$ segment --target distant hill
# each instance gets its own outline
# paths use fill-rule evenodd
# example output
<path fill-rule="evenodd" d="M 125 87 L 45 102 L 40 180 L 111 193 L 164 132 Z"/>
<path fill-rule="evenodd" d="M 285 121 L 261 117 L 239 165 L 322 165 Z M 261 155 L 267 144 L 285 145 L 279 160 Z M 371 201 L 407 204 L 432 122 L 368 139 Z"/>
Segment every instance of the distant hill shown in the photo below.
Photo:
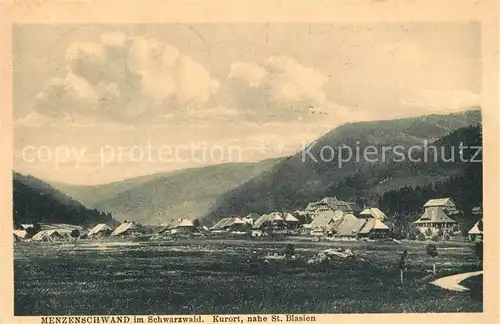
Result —
<path fill-rule="evenodd" d="M 160 224 L 179 217 L 193 219 L 198 218 L 208 212 L 213 206 L 216 199 L 222 194 L 241 185 L 253 177 L 266 171 L 281 159 L 271 159 L 256 163 L 232 163 L 208 166 L 200 168 L 187 169 L 168 173 L 159 173 L 104 185 L 96 186 L 72 186 L 60 184 L 53 184 L 61 190 L 81 201 L 89 207 L 112 213 L 115 218 L 120 220 L 137 221 L 146 224 Z"/>
<path fill-rule="evenodd" d="M 465 112 L 447 115 L 434 115 L 385 121 L 351 123 L 338 127 L 310 144 L 312 148 L 285 159 L 271 168 L 268 172 L 259 175 L 219 197 L 213 209 L 201 220 L 208 224 L 214 223 L 219 219 L 228 215 L 243 215 L 253 212 L 262 213 L 274 211 L 291 211 L 304 208 L 309 201 L 316 200 L 326 196 L 336 195 L 343 199 L 356 200 L 358 196 L 367 194 L 375 196 L 392 189 L 397 189 L 407 185 L 421 184 L 445 179 L 460 172 L 453 164 L 390 163 L 392 155 L 389 151 L 386 161 L 369 162 L 362 158 L 358 161 L 354 159 L 340 166 L 337 159 L 327 162 L 320 159 L 321 148 L 331 146 L 337 153 L 340 146 L 347 145 L 355 151 L 357 146 L 362 153 L 367 146 L 374 146 L 381 152 L 381 146 L 403 146 L 406 150 L 412 146 L 421 146 L 425 141 L 439 143 L 439 140 L 445 141 L 447 135 L 458 129 L 481 124 L 481 114 L 479 109 Z M 355 181 L 367 182 L 363 188 L 359 188 Z M 316 160 L 310 158 L 311 154 Z"/>
<path fill-rule="evenodd" d="M 13 206 L 14 224 L 17 225 L 24 223 L 63 223 L 79 225 L 86 225 L 90 226 L 102 222 L 110 224 L 117 224 L 116 220 L 113 219 L 111 214 L 107 214 L 94 210 L 88 209 L 79 202 L 48 184 L 34 177 L 13 172 Z"/>

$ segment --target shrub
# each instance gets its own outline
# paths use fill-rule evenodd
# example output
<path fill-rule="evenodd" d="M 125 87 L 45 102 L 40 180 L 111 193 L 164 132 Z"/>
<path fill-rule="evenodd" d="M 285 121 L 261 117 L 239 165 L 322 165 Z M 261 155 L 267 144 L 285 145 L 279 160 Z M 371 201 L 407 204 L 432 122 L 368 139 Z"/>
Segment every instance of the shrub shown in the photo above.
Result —
<path fill-rule="evenodd" d="M 435 234 L 433 236 L 432 234 L 431 240 L 435 242 L 439 241 L 440 237 L 439 235 Z"/>
<path fill-rule="evenodd" d="M 414 232 L 410 232 L 408 235 L 408 239 L 411 240 L 416 240 L 417 238 L 417 236 Z"/>
<path fill-rule="evenodd" d="M 70 232 L 70 236 L 74 238 L 78 238 L 80 235 L 80 231 L 77 229 L 73 229 L 71 233 Z"/>
<path fill-rule="evenodd" d="M 474 251 L 476 256 L 480 262 L 481 261 L 483 260 L 483 243 L 484 242 L 480 241 L 476 243 Z"/>
<path fill-rule="evenodd" d="M 420 232 L 417 236 L 418 240 L 420 241 L 424 241 L 426 237 L 425 236 L 424 234 Z"/>
<path fill-rule="evenodd" d="M 426 237 L 427 236 L 432 236 L 433 234 L 433 230 L 432 232 L 431 228 L 427 228 L 425 232 Z"/>
<path fill-rule="evenodd" d="M 293 245 L 292 244 L 288 244 L 286 247 L 285 251 L 285 255 L 287 258 L 291 258 L 294 254 L 295 256 L 295 250 Z"/>
<path fill-rule="evenodd" d="M 437 245 L 434 243 L 429 243 L 426 247 L 426 254 L 429 256 L 434 257 L 438 256 Z"/>
<path fill-rule="evenodd" d="M 438 236 L 443 236 L 443 234 L 444 234 L 442 229 L 440 228 L 437 233 Z"/>
<path fill-rule="evenodd" d="M 445 234 L 443 238 L 445 240 L 450 240 L 451 238 L 452 237 L 448 234 Z"/>

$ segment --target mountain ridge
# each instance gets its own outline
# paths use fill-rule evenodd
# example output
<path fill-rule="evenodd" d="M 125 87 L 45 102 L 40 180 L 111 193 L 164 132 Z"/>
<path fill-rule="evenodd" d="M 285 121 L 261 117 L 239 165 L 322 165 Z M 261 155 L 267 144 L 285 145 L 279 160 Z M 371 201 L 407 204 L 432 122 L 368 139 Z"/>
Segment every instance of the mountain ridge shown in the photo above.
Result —
<path fill-rule="evenodd" d="M 305 202 L 319 198 L 327 193 L 328 188 L 350 175 L 367 168 L 374 164 L 363 160 L 358 163 L 349 162 L 340 168 L 333 163 L 314 162 L 311 159 L 304 161 L 302 156 L 303 152 L 299 152 L 272 167 L 266 175 L 260 175 L 253 178 L 243 185 L 219 197 L 216 207 L 203 217 L 203 222 L 209 224 L 226 215 L 242 215 L 252 212 L 262 213 L 274 211 L 289 211 L 296 208 L 303 208 Z M 481 123 L 481 113 L 477 109 L 465 112 L 446 115 L 432 115 L 420 117 L 399 119 L 379 122 L 366 122 L 345 124 L 336 128 L 314 141 L 316 145 L 313 149 L 315 156 L 319 155 L 319 148 L 329 146 L 337 148 L 343 145 L 359 146 L 360 150 L 370 146 L 382 147 L 388 145 L 405 145 L 409 146 L 420 145 L 425 141 L 434 141 L 460 128 Z"/>
<path fill-rule="evenodd" d="M 13 211 L 14 223 L 16 227 L 23 223 L 64 223 L 78 225 L 94 225 L 98 223 L 103 222 L 113 225 L 117 223 L 110 213 L 105 213 L 86 208 L 83 204 L 40 179 L 33 176 L 21 174 L 13 171 Z"/>
<path fill-rule="evenodd" d="M 111 213 L 121 220 L 132 220 L 157 224 L 173 218 L 201 218 L 204 223 L 210 224 L 222 217 L 242 215 L 251 212 L 263 212 L 300 207 L 296 202 L 315 199 L 350 175 L 370 167 L 371 163 L 347 163 L 341 169 L 327 163 L 301 162 L 301 150 L 295 154 L 287 157 L 271 159 L 253 163 L 231 163 L 152 174 L 104 185 L 83 187 L 59 184 L 55 186 L 91 207 Z M 425 141 L 432 142 L 460 128 L 481 123 L 481 114 L 479 110 L 471 110 L 463 112 L 445 115 L 437 114 L 391 120 L 350 123 L 338 126 L 310 143 L 325 146 L 358 145 L 362 149 L 370 145 L 380 147 L 386 145 L 418 145 Z M 400 177 L 380 189 L 382 194 L 385 190 L 397 188 L 404 184 L 404 177 Z M 413 178 L 426 183 L 425 176 L 417 175 Z"/>

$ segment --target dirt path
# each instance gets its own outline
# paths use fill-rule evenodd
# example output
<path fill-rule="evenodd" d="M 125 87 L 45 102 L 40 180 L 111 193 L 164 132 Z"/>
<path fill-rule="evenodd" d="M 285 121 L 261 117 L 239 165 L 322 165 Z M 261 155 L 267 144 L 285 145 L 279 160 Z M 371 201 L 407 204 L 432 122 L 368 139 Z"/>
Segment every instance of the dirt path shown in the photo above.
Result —
<path fill-rule="evenodd" d="M 482 270 L 480 271 L 470 272 L 466 273 L 458 274 L 441 278 L 436 280 L 430 283 L 444 289 L 455 291 L 468 291 L 469 289 L 459 284 L 462 282 L 462 281 L 470 277 L 480 275 L 484 272 Z"/>

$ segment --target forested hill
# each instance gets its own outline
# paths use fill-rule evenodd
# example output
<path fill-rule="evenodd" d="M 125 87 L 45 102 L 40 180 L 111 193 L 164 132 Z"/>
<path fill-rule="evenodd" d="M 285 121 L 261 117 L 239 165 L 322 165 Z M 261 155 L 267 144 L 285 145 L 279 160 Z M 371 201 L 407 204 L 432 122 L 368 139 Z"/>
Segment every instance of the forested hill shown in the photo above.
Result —
<path fill-rule="evenodd" d="M 382 195 L 379 200 L 379 205 L 391 214 L 398 215 L 403 218 L 408 216 L 412 221 L 417 217 L 426 201 L 432 198 L 443 197 L 447 197 L 451 198 L 463 213 L 463 217 L 468 218 L 472 218 L 472 208 L 476 206 L 482 206 L 483 194 L 483 190 L 482 149 L 476 147 L 482 147 L 482 130 L 480 126 L 460 129 L 443 139 L 441 143 L 450 149 L 454 148 L 455 162 L 441 163 L 441 171 L 445 171 L 444 166 L 452 171 L 456 171 L 454 175 L 445 180 L 439 181 L 429 182 L 422 185 L 408 185 L 396 190 L 389 190 Z M 432 162 L 423 165 L 422 170 L 429 170 L 432 166 Z M 461 151 L 459 148 L 460 143 L 468 147 Z M 473 223 L 476 219 L 472 219 L 469 223 Z"/>
<path fill-rule="evenodd" d="M 88 209 L 79 202 L 68 196 L 44 182 L 34 177 L 22 175 L 13 171 L 13 214 L 15 227 L 23 223 L 61 223 L 90 226 L 102 222 L 113 224 L 117 223 L 112 217 L 110 213 L 106 214 L 95 210 Z"/>
<path fill-rule="evenodd" d="M 370 204 L 377 203 L 379 199 L 386 191 L 395 190 L 407 186 L 422 185 L 446 180 L 463 172 L 463 166 L 451 163 L 393 163 L 390 153 L 385 161 L 370 162 L 365 159 L 351 159 L 340 166 L 337 159 L 330 161 L 320 160 L 314 161 L 302 152 L 285 159 L 265 173 L 253 178 L 241 186 L 221 196 L 217 201 L 216 207 L 202 219 L 204 223 L 211 224 L 228 215 L 244 215 L 251 212 L 264 213 L 275 211 L 292 211 L 305 208 L 309 202 L 319 200 L 326 196 L 336 196 L 340 199 L 353 201 L 362 200 Z M 359 147 L 360 153 L 369 146 L 375 146 L 380 153 L 384 148 L 399 146 L 404 148 L 405 154 L 412 146 L 421 146 L 426 142 L 447 145 L 451 142 L 457 140 L 461 133 L 452 134 L 462 128 L 481 125 L 481 114 L 479 109 L 465 112 L 447 115 L 434 115 L 386 121 L 362 122 L 343 125 L 333 130 L 316 141 L 316 145 L 309 151 L 314 157 L 319 157 L 323 147 L 332 147 L 338 152 L 343 145 L 353 148 Z"/>

